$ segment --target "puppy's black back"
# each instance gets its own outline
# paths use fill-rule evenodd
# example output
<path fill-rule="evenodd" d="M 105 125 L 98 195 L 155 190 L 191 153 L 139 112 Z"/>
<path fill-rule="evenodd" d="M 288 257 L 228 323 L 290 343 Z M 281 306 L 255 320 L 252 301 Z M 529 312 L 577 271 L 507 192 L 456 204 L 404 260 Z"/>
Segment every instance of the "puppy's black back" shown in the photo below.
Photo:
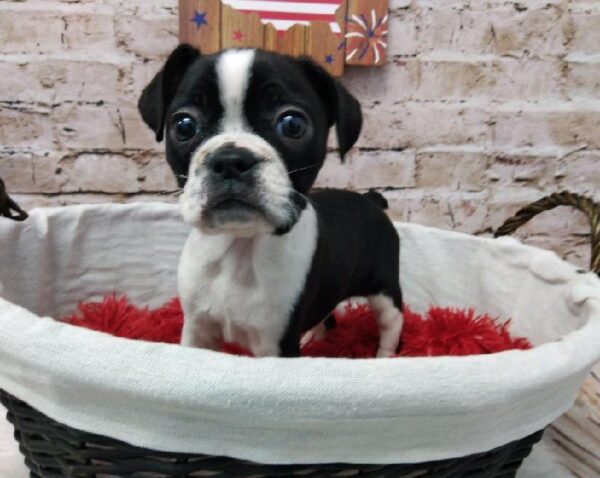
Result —
<path fill-rule="evenodd" d="M 333 189 L 318 190 L 309 196 L 317 213 L 319 230 L 317 250 L 313 262 L 313 269 L 319 272 L 318 282 L 340 300 L 353 296 L 366 296 L 383 292 L 392 293 L 385 288 L 390 281 L 397 284 L 399 275 L 399 237 L 393 225 L 382 207 L 381 196 L 371 192 L 364 195 L 355 192 Z"/>
<path fill-rule="evenodd" d="M 399 284 L 399 237 L 392 223 L 385 213 L 384 208 L 387 204 L 382 196 L 377 193 L 371 192 L 365 194 L 335 189 L 323 189 L 312 192 L 309 197 L 318 217 L 318 235 L 317 246 L 304 292 L 299 299 L 290 327 L 306 331 L 322 321 L 342 301 L 350 297 L 383 294 L 389 297 L 401 311 L 402 301 Z M 285 356 L 286 342 L 285 338 L 281 346 Z"/>

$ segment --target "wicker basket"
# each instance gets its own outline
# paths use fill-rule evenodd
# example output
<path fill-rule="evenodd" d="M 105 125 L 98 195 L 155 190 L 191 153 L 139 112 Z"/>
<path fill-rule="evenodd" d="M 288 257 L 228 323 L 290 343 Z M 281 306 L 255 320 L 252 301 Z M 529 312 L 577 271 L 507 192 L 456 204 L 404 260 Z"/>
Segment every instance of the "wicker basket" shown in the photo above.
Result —
<path fill-rule="evenodd" d="M 486 452 L 458 458 L 417 464 L 367 465 L 345 464 L 341 463 L 312 465 L 264 465 L 222 456 L 162 452 L 133 446 L 118 440 L 81 431 L 64 425 L 46 416 L 22 401 L 6 392 L 0 390 L 0 399 L 8 411 L 8 420 L 14 425 L 16 438 L 33 477 L 45 478 L 64 477 L 187 477 L 200 476 L 223 477 L 306 477 L 363 476 L 405 478 L 507 478 L 514 477 L 522 461 L 530 452 L 533 445 L 540 440 L 543 430 Z M 511 233 L 538 213 L 562 205 L 570 205 L 588 214 L 592 227 L 592 270 L 600 272 L 600 206 L 587 198 L 565 192 L 551 195 L 521 210 L 498 230 L 497 236 Z"/>

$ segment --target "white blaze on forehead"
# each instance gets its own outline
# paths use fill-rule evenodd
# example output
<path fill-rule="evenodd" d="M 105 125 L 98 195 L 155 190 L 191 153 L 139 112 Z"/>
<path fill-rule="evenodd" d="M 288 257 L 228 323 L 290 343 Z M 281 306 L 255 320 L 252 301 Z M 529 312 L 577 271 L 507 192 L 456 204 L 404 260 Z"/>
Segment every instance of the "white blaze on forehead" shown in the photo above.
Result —
<path fill-rule="evenodd" d="M 255 54 L 255 50 L 231 50 L 227 51 L 221 55 L 217 62 L 216 68 L 218 77 L 219 90 L 220 98 L 224 111 L 223 117 L 221 121 L 221 130 L 225 132 L 238 131 L 244 131 L 246 122 L 243 111 L 243 107 Z"/>

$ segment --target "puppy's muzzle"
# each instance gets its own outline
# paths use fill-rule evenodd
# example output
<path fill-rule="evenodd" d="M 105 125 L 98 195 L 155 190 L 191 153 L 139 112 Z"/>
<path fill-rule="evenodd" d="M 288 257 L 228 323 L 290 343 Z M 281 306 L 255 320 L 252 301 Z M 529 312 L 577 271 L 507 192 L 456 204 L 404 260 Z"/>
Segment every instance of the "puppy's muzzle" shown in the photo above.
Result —
<path fill-rule="evenodd" d="M 204 165 L 206 176 L 207 201 L 206 205 L 207 213 L 214 208 L 238 207 L 259 209 L 260 201 L 258 186 L 259 167 L 260 158 L 251 151 L 245 148 L 232 145 L 228 145 L 217 149 L 207 155 Z"/>
<path fill-rule="evenodd" d="M 208 140 L 194 153 L 190 167 L 189 178 L 181 197 L 182 213 L 185 221 L 198 226 L 207 234 L 228 233 L 241 236 L 262 233 L 286 233 L 296 223 L 305 204 L 294 190 L 285 165 L 276 150 L 261 137 L 248 133 L 223 133 Z"/>

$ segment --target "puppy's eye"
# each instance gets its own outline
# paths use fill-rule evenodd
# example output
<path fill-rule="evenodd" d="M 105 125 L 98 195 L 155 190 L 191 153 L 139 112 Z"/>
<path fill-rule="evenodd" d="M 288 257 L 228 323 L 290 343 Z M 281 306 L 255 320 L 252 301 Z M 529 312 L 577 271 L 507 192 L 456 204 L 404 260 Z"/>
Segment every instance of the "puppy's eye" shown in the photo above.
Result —
<path fill-rule="evenodd" d="M 196 121 L 193 117 L 188 114 L 182 114 L 175 117 L 173 125 L 174 131 L 175 136 L 178 141 L 187 141 L 193 138 L 198 132 L 198 125 Z"/>
<path fill-rule="evenodd" d="M 306 133 L 307 127 L 307 121 L 305 117 L 299 113 L 295 112 L 285 112 L 279 116 L 276 122 L 275 127 L 278 134 L 283 137 L 293 139 L 300 139 Z"/>

